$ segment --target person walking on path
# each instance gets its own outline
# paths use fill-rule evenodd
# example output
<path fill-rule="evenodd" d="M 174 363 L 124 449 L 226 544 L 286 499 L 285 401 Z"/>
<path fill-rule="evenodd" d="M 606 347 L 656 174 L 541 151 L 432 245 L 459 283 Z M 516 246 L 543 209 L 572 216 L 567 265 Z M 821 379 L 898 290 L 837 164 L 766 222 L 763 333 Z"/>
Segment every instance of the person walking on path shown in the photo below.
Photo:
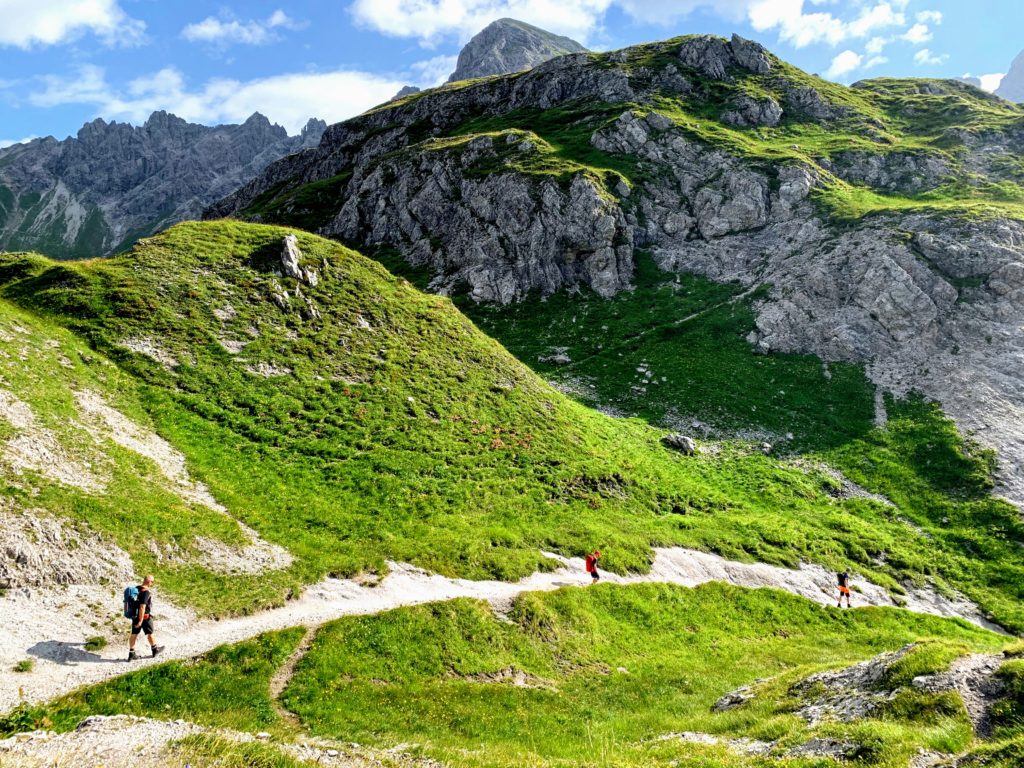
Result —
<path fill-rule="evenodd" d="M 600 577 L 597 566 L 598 562 L 601 557 L 601 553 L 599 550 L 595 550 L 592 554 L 588 555 L 585 560 L 586 571 L 591 575 L 592 583 L 595 584 L 599 581 Z"/>
<path fill-rule="evenodd" d="M 851 594 L 849 586 L 849 574 L 846 570 L 837 574 L 838 585 L 839 593 L 837 607 L 842 607 L 842 601 L 845 594 L 847 604 L 847 608 L 851 607 L 850 602 L 850 598 Z"/>
<path fill-rule="evenodd" d="M 155 581 L 154 576 L 146 575 L 138 588 L 138 594 L 135 600 L 133 623 L 129 643 L 129 651 L 128 658 L 129 662 L 140 658 L 134 649 L 140 632 L 145 633 L 151 649 L 151 653 L 153 657 L 157 656 L 164 648 L 156 644 L 153 627 L 152 612 L 152 587 Z"/>

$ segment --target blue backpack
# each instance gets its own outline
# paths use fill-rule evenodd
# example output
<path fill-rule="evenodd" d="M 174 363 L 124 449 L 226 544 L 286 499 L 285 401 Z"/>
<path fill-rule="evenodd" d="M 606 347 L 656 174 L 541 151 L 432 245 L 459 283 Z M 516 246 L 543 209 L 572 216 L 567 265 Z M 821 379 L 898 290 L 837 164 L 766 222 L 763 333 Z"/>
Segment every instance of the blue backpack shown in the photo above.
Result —
<path fill-rule="evenodd" d="M 138 611 L 138 602 L 139 590 L 137 586 L 133 585 L 125 588 L 123 595 L 123 604 L 124 602 L 123 613 L 124 617 L 134 621 L 137 617 Z"/>

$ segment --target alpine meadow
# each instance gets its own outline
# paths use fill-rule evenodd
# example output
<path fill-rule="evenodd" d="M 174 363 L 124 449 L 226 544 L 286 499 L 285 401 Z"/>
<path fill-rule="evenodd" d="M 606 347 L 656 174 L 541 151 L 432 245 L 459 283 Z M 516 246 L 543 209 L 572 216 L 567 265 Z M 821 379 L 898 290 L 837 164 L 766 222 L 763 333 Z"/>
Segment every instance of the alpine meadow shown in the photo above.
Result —
<path fill-rule="evenodd" d="M 191 44 L 219 68 L 200 95 L 174 67 L 96 97 L 105 70 L 90 64 L 76 89 L 39 74 L 48 91 L 20 102 L 38 108 L 60 98 L 93 99 L 103 113 L 71 138 L 0 143 L 0 275 L 0 767 L 199 767 L 604 768 L 1016 768 L 1024 764 L 1024 108 L 1012 99 L 1017 63 L 994 94 L 984 80 L 878 77 L 847 84 L 836 63 L 820 78 L 742 35 L 695 34 L 594 52 L 568 37 L 466 2 L 437 13 L 438 30 L 459 5 L 484 20 L 458 54 L 367 77 L 375 95 L 339 122 L 325 84 L 322 113 L 273 125 L 280 82 L 225 80 L 257 51 L 321 33 L 295 9 L 248 21 L 227 10 L 184 28 L 166 51 Z M 941 25 L 942 12 L 884 3 L 902 36 L 855 43 L 889 51 Z M 398 51 L 366 3 L 347 9 L 361 44 Z M 851 40 L 882 17 L 826 5 L 815 11 Z M 12 62 L 54 44 L 40 32 L 25 45 L 0 39 Z M 587 45 L 616 29 L 611 20 L 640 10 L 614 0 Z M 122 53 L 153 46 L 162 33 L 154 15 Z M 268 113 L 216 127 L 256 93 Z M 696 3 L 689 20 L 719 15 Z M 423 73 L 456 66 L 444 82 Z"/>

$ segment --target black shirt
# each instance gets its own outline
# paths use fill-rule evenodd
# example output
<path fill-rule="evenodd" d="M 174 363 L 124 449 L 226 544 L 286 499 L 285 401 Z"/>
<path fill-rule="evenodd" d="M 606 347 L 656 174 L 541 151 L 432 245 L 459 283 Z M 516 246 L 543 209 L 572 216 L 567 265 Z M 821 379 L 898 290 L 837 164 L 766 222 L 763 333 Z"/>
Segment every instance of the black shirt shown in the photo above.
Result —
<path fill-rule="evenodd" d="M 150 616 L 152 608 L 152 592 L 148 589 L 140 586 L 136 603 L 136 613 L 135 618 L 138 619 L 138 608 L 144 605 L 143 618 L 147 618 Z"/>
<path fill-rule="evenodd" d="M 839 586 L 843 586 L 844 587 L 848 586 L 848 579 L 849 577 L 847 572 L 842 572 L 838 574 L 838 582 Z"/>

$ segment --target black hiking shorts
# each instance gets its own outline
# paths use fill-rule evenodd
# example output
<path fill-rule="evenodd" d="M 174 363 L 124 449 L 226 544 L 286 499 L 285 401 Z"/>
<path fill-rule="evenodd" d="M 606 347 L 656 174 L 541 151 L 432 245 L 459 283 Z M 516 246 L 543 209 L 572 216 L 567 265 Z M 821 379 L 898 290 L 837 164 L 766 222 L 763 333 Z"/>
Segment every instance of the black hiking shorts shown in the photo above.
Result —
<path fill-rule="evenodd" d="M 133 623 L 131 633 L 133 635 L 137 635 L 141 632 L 143 632 L 147 635 L 153 635 L 153 625 L 151 617 L 148 617 L 141 622 L 143 623 L 137 625 Z"/>

